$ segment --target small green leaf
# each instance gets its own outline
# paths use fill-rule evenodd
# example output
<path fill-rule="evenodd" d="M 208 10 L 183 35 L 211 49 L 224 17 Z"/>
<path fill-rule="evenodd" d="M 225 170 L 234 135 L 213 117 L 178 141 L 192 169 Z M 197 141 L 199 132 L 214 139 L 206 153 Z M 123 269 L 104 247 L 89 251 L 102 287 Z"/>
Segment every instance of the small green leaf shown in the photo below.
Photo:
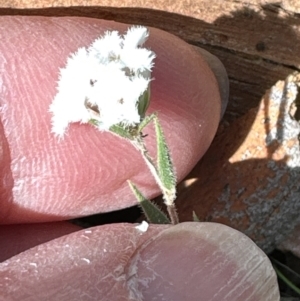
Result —
<path fill-rule="evenodd" d="M 144 92 L 139 98 L 138 105 L 138 111 L 139 115 L 143 118 L 145 115 L 147 109 L 148 109 L 150 102 L 150 86 L 148 86 L 148 87 Z"/>
<path fill-rule="evenodd" d="M 196 213 L 195 212 L 194 210 L 192 214 L 193 214 L 193 221 L 196 222 L 200 222 L 200 220 Z"/>
<path fill-rule="evenodd" d="M 95 119 L 90 119 L 89 122 L 90 124 L 95 126 L 98 127 L 99 125 L 99 121 Z"/>
<path fill-rule="evenodd" d="M 130 131 L 125 128 L 121 125 L 118 124 L 116 125 L 111 126 L 109 130 L 116 135 L 122 138 L 129 140 L 133 140 L 134 138 L 134 137 L 130 132 Z"/>
<path fill-rule="evenodd" d="M 143 196 L 143 195 L 134 184 L 130 181 L 128 181 L 129 185 L 131 189 L 135 195 L 145 215 L 149 222 L 149 223 L 158 224 L 170 224 L 170 222 L 167 216 L 154 204 L 149 200 Z"/>
<path fill-rule="evenodd" d="M 167 191 L 168 197 L 168 201 L 165 197 L 166 205 L 172 205 L 175 199 L 176 189 L 176 180 L 175 173 L 169 150 L 166 141 L 160 124 L 158 118 L 154 118 L 155 129 L 156 133 L 157 147 L 157 167 L 159 176 L 164 187 Z"/>
<path fill-rule="evenodd" d="M 150 115 L 147 115 L 141 122 L 138 127 L 138 132 L 142 132 L 142 131 L 152 120 L 156 118 L 156 114 L 154 113 Z"/>

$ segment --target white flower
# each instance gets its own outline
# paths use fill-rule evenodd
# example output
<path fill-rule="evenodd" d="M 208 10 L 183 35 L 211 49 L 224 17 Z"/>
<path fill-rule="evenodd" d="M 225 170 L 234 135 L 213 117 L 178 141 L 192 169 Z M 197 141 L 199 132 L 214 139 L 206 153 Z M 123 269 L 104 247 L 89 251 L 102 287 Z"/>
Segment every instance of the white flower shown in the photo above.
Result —
<path fill-rule="evenodd" d="M 80 48 L 77 52 L 70 57 L 67 62 L 66 68 L 61 69 L 59 82 L 58 83 L 58 92 L 53 101 L 50 107 L 50 111 L 53 113 L 52 120 L 52 131 L 61 137 L 70 123 L 79 121 L 84 122 L 88 122 L 90 118 L 88 111 L 84 108 L 84 101 L 86 97 L 86 93 L 89 89 L 89 70 L 88 66 L 90 61 L 87 52 L 85 48 Z"/>
<path fill-rule="evenodd" d="M 147 28 L 139 26 L 130 28 L 122 38 L 117 31 L 106 32 L 104 36 L 95 40 L 89 48 L 81 48 L 74 54 L 69 57 L 65 68 L 60 70 L 60 76 L 58 84 L 58 92 L 49 108 L 52 113 L 52 131 L 57 135 L 62 137 L 70 123 L 76 122 L 87 123 L 92 120 L 97 121 L 97 125 L 100 130 L 108 130 L 112 125 L 119 124 L 126 126 L 133 126 L 142 121 L 138 111 L 138 103 L 142 95 L 149 87 L 155 54 L 151 51 L 141 47 L 147 39 L 149 34 Z"/>
<path fill-rule="evenodd" d="M 146 27 L 141 26 L 137 26 L 135 27 L 129 28 L 127 32 L 124 37 L 123 47 L 124 49 L 129 48 L 136 48 L 143 45 L 147 39 L 149 35 L 149 33 Z"/>
<path fill-rule="evenodd" d="M 95 40 L 88 50 L 90 56 L 95 56 L 101 63 L 105 64 L 109 63 L 112 59 L 118 55 L 121 49 L 123 40 L 117 31 L 113 31 L 111 32 L 107 31 L 104 36 L 99 38 Z"/>

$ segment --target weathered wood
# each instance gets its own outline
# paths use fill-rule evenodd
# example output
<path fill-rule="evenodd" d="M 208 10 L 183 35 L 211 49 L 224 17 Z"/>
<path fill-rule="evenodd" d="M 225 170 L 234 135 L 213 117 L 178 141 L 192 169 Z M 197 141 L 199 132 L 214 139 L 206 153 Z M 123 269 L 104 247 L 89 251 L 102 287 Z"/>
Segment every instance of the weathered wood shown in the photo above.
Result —
<path fill-rule="evenodd" d="M 299 113 L 293 103 L 299 96 L 298 91 L 300 84 L 300 76 L 298 72 L 296 76 L 289 76 L 286 81 L 279 81 L 263 97 L 259 107 L 251 110 L 246 114 L 233 122 L 227 127 L 221 127 L 210 148 L 198 164 L 188 176 L 178 187 L 178 193 L 177 204 L 180 220 L 190 220 L 193 209 L 201 221 L 211 221 L 223 223 L 242 231 L 252 238 L 260 247 L 269 252 L 289 234 L 300 221 L 300 153 L 299 142 L 300 126 L 298 121 L 293 117 Z"/>

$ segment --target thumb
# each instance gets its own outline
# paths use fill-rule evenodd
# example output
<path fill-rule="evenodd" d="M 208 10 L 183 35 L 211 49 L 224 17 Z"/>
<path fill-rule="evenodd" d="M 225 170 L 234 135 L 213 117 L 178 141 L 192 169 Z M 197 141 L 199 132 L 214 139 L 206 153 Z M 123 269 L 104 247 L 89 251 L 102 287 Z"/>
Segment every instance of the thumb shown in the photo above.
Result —
<path fill-rule="evenodd" d="M 0 53 L 0 82 L 1 112 L 0 140 L 2 147 L 2 156 L 0 160 L 2 175 L 2 180 L 0 185 L 1 205 L 0 219 L 2 223 L 42 222 L 61 220 L 124 208 L 137 204 L 126 182 L 130 178 L 150 198 L 158 195 L 159 191 L 138 152 L 127 143 L 108 133 L 102 133 L 88 125 L 72 124 L 64 141 L 59 141 L 51 133 L 49 106 L 56 92 L 59 68 L 64 67 L 68 56 L 79 48 L 88 46 L 107 30 L 119 30 L 122 34 L 128 29 L 127 25 L 102 20 L 82 18 L 65 18 L 5 16 L 0 18 L 1 36 Z M 219 89 L 215 76 L 201 55 L 189 45 L 172 35 L 152 28 L 146 46 L 152 49 L 156 54 L 151 91 L 152 96 L 149 112 L 157 111 L 173 158 L 179 181 L 189 172 L 204 153 L 212 141 L 219 122 L 221 111 L 221 103 Z M 150 153 L 155 155 L 155 139 L 154 130 L 150 126 L 146 140 Z"/>
<path fill-rule="evenodd" d="M 61 300 L 98 300 L 105 301 L 142 300 L 147 301 L 162 300 L 183 301 L 181 300 L 197 301 L 201 300 L 218 301 L 244 300 L 251 301 L 279 301 L 278 287 L 275 273 L 266 255 L 247 237 L 241 233 L 226 226 L 212 223 L 199 223 L 192 222 L 175 225 L 151 225 L 146 232 L 142 232 L 130 224 L 113 224 L 82 230 L 56 239 L 28 250 L 0 264 L 0 300 Z"/>

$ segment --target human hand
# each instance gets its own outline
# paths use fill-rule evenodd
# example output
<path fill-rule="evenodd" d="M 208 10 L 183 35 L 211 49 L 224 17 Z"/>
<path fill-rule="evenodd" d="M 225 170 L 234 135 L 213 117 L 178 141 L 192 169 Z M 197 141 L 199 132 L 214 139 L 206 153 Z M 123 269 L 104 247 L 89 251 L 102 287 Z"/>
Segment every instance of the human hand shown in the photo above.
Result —
<path fill-rule="evenodd" d="M 5 17 L 0 20 L 5 44 L 2 48 L 1 61 L 1 92 L 2 106 L 1 113 L 2 127 L 0 131 L 3 153 L 2 160 L 3 172 L 1 222 L 6 224 L 17 223 L 50 222 L 127 207 L 135 204 L 135 200 L 127 186 L 126 180 L 130 178 L 151 198 L 159 192 L 135 150 L 112 135 L 100 133 L 91 127 L 72 125 L 66 138 L 59 142 L 50 132 L 50 119 L 48 108 L 55 93 L 58 67 L 63 67 L 67 56 L 80 46 L 88 44 L 99 35 L 99 31 L 113 27 L 123 30 L 128 26 L 93 19 L 59 18 L 25 18 Z M 273 273 L 266 257 L 244 236 L 224 226 L 213 224 L 198 224 L 192 223 L 173 226 L 152 225 L 147 232 L 141 233 L 134 225 L 124 224 L 110 225 L 79 231 L 38 246 L 6 261 L 0 267 L 0 292 L 5 300 L 99 300 L 128 300 L 132 296 L 139 300 L 139 296 L 130 295 L 138 290 L 147 300 L 155 300 L 156 296 L 161 300 L 227 300 L 245 300 L 246 296 L 253 294 L 252 300 L 276 300 L 277 292 Z M 220 116 L 221 105 L 217 82 L 206 63 L 192 48 L 173 36 L 154 30 L 150 34 L 149 45 L 157 54 L 150 110 L 158 113 L 168 141 L 179 179 L 186 175 L 207 149 L 216 131 Z M 78 229 L 65 223 L 27 226 L 17 252 Z M 11 256 L 17 253 L 13 248 L 17 243 L 15 234 L 24 226 L 14 226 L 1 227 L 2 245 L 5 241 Z M 24 246 L 34 232 L 43 227 L 32 244 Z M 154 151 L 153 133 L 150 129 L 148 142 L 150 151 Z M 259 266 L 253 270 L 244 265 L 246 259 L 249 264 L 255 262 Z M 261 277 L 246 282 L 247 272 Z M 135 263 L 138 265 L 139 282 L 134 272 Z M 145 267 L 140 259 L 152 263 Z M 145 279 L 149 280 L 149 288 L 145 287 Z M 169 277 L 176 275 L 174 282 Z M 173 282 L 173 289 L 167 286 Z M 241 241 L 236 247 L 235 240 Z"/>

